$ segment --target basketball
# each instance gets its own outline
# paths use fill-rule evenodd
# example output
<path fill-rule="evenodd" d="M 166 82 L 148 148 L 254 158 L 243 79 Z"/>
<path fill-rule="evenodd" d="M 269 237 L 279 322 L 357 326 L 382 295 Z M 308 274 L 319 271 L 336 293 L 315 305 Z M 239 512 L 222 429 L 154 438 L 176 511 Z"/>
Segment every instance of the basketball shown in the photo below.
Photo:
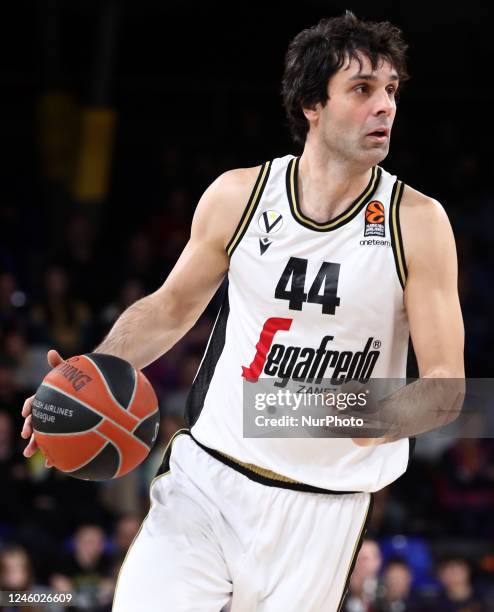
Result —
<path fill-rule="evenodd" d="M 86 480 L 105 480 L 125 475 L 141 463 L 148 455 L 156 439 L 159 426 L 159 411 L 157 398 L 151 385 L 143 373 L 121 358 L 105 354 L 91 353 L 73 357 L 62 363 L 49 372 L 36 392 L 32 407 L 32 420 L 35 439 L 42 453 L 61 471 L 71 476 Z"/>

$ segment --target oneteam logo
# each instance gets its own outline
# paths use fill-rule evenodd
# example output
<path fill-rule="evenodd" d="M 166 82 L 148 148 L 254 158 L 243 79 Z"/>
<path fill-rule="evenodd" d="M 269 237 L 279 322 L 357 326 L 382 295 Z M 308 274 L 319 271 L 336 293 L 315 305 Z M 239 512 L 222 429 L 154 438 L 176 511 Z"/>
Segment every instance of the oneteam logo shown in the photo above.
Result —
<path fill-rule="evenodd" d="M 261 213 L 258 218 L 258 224 L 260 231 L 264 234 L 272 235 L 279 231 L 283 225 L 283 217 L 277 210 L 268 210 Z M 260 254 L 263 255 L 272 243 L 273 241 L 266 236 L 259 237 Z"/>

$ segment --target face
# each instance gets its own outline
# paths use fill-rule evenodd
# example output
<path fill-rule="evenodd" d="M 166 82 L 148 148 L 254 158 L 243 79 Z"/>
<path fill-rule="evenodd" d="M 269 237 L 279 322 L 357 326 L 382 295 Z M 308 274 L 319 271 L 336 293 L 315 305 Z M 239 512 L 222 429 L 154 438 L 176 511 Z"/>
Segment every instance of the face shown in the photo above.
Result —
<path fill-rule="evenodd" d="M 439 572 L 439 579 L 444 585 L 446 589 L 468 585 L 469 581 L 469 571 L 467 565 L 460 561 L 455 560 L 447 563 L 442 566 Z"/>
<path fill-rule="evenodd" d="M 378 573 L 381 563 L 381 555 L 377 543 L 371 540 L 365 540 L 363 542 L 357 558 L 354 572 L 357 572 L 366 577 L 374 577 Z"/>
<path fill-rule="evenodd" d="M 318 104 L 312 109 L 304 109 L 313 137 L 332 154 L 343 160 L 369 167 L 379 163 L 388 155 L 391 129 L 396 113 L 396 104 L 395 97 L 398 86 L 398 76 L 396 71 L 388 61 L 381 59 L 376 70 L 372 71 L 371 61 L 364 55 L 360 55 L 362 70 L 357 59 L 347 60 L 339 71 L 330 78 L 328 85 L 328 99 L 325 106 Z M 384 127 L 389 133 L 383 137 L 369 136 L 369 133 Z"/>
<path fill-rule="evenodd" d="M 11 552 L 5 555 L 3 559 L 3 570 L 1 580 L 4 586 L 16 590 L 20 590 L 26 588 L 29 576 L 27 560 L 24 553 Z"/>
<path fill-rule="evenodd" d="M 76 555 L 80 555 L 91 558 L 97 558 L 102 553 L 104 545 L 104 536 L 102 530 L 98 527 L 84 526 L 79 529 L 75 538 L 75 547 Z"/>
<path fill-rule="evenodd" d="M 116 536 L 117 542 L 119 546 L 122 550 L 127 550 L 139 530 L 140 524 L 140 520 L 136 517 L 129 517 L 124 518 L 120 520 L 117 526 L 117 531 Z"/>
<path fill-rule="evenodd" d="M 384 581 L 386 588 L 387 595 L 390 600 L 394 600 L 405 599 L 409 594 L 412 578 L 410 572 L 406 567 L 396 564 L 392 564 L 386 571 L 384 577 Z"/>

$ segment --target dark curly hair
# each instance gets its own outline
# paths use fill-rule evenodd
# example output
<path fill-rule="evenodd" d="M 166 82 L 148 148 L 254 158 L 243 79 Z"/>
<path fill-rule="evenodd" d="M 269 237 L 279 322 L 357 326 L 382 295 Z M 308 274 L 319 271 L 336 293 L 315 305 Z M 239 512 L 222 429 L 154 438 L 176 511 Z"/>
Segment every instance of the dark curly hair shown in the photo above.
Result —
<path fill-rule="evenodd" d="M 343 66 L 346 59 L 356 59 L 362 68 L 359 52 L 368 57 L 374 71 L 382 58 L 390 62 L 397 71 L 401 84 L 410 79 L 406 66 L 406 53 L 408 46 L 403 39 L 400 29 L 388 22 L 369 22 L 358 19 L 353 12 L 347 10 L 343 16 L 323 19 L 316 25 L 300 32 L 291 42 L 286 53 L 282 89 L 283 104 L 292 136 L 297 143 L 304 144 L 309 125 L 302 108 L 312 106 L 319 102 L 324 106 L 328 98 L 327 89 L 328 80 Z"/>

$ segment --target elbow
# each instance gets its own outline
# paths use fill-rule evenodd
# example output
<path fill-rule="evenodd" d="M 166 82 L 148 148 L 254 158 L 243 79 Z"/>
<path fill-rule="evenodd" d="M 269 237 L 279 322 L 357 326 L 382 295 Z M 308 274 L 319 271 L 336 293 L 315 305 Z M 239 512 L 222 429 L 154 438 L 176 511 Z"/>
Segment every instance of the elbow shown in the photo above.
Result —
<path fill-rule="evenodd" d="M 381 444 L 385 442 L 385 438 L 352 438 L 352 441 L 358 446 L 362 447 L 373 446 Z"/>
<path fill-rule="evenodd" d="M 446 413 L 446 418 L 445 425 L 448 425 L 453 422 L 461 415 L 463 407 L 465 396 L 465 386 L 462 387 L 458 386 L 458 388 L 452 391 L 452 399 L 449 408 Z"/>
<path fill-rule="evenodd" d="M 159 314 L 159 319 L 164 328 L 182 329 L 186 330 L 190 329 L 198 318 L 194 308 L 184 302 L 183 298 L 172 291 L 167 291 L 165 295 L 159 291 L 153 294 L 156 309 Z"/>
<path fill-rule="evenodd" d="M 442 426 L 446 426 L 455 421 L 461 414 L 466 393 L 466 383 L 463 372 L 450 370 L 441 370 L 440 375 L 434 375 L 428 376 L 429 379 L 434 378 L 434 385 L 438 385 L 439 396 L 441 398 L 441 409 L 443 421 Z"/>
<path fill-rule="evenodd" d="M 448 379 L 464 380 L 465 376 L 464 367 L 463 365 L 459 365 L 456 367 L 445 367 L 443 366 L 430 368 L 421 374 L 420 378 Z"/>
<path fill-rule="evenodd" d="M 456 367 L 436 367 L 425 372 L 421 378 L 434 379 L 434 386 L 440 386 L 438 390 L 443 399 L 445 420 L 444 425 L 447 425 L 457 419 L 461 412 L 466 392 L 466 384 L 463 364 Z"/>

